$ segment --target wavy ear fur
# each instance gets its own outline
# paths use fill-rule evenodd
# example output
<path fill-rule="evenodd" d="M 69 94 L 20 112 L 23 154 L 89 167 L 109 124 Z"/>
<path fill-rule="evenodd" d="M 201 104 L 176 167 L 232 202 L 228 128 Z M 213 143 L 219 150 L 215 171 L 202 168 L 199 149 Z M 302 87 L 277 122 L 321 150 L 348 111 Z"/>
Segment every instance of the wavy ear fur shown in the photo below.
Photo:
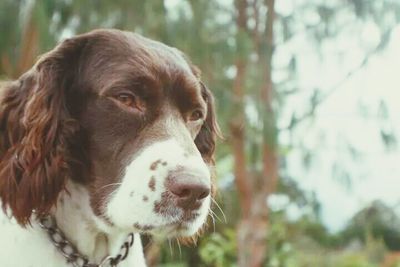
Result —
<path fill-rule="evenodd" d="M 207 104 L 207 116 L 205 122 L 202 127 L 198 135 L 195 140 L 195 143 L 201 154 L 206 162 L 214 166 L 214 155 L 216 142 L 216 138 L 221 136 L 220 128 L 217 122 L 216 117 L 214 99 L 212 94 L 210 90 L 205 86 L 203 82 L 201 82 L 202 91 L 202 95 Z"/>
<path fill-rule="evenodd" d="M 77 121 L 72 118 L 67 108 L 66 96 L 72 85 L 74 64 L 80 56 L 80 51 L 84 44 L 83 40 L 76 38 L 66 41 L 41 58 L 37 64 L 17 81 L 11 83 L 1 90 L 0 105 L 0 196 L 3 210 L 14 217 L 20 225 L 29 224 L 32 214 L 41 217 L 48 213 L 52 206 L 56 203 L 58 195 L 64 188 L 66 180 L 70 173 L 72 158 L 70 149 L 73 138 L 78 130 Z"/>

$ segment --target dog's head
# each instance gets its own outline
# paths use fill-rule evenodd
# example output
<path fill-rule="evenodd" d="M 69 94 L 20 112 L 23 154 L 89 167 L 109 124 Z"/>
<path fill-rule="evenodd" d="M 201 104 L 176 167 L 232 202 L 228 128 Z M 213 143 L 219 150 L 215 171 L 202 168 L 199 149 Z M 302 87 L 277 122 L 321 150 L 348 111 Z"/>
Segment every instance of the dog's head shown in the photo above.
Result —
<path fill-rule="evenodd" d="M 119 229 L 156 232 L 162 229 L 177 235 L 192 235 L 202 226 L 208 214 L 213 187 L 211 176 L 216 136 L 218 132 L 212 94 L 201 81 L 199 71 L 176 49 L 131 33 L 114 30 L 98 30 L 65 41 L 41 58 L 33 68 L 17 80 L 6 87 L 1 94 L 0 119 L 1 140 L 0 147 L 0 195 L 4 209 L 9 209 L 20 224 L 24 225 L 30 222 L 33 210 L 38 217 L 46 215 L 55 204 L 60 193 L 65 189 L 66 181 L 70 179 L 85 186 L 89 195 L 91 208 L 96 216 L 108 224 Z"/>

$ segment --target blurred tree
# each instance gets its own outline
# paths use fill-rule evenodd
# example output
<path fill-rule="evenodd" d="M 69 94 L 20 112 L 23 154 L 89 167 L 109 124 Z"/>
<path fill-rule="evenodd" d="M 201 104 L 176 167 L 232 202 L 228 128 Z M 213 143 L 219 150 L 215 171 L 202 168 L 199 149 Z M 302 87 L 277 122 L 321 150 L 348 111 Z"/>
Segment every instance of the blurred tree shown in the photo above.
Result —
<path fill-rule="evenodd" d="M 272 106 L 273 101 L 272 60 L 274 33 L 273 29 L 275 16 L 274 11 L 274 0 L 265 0 L 266 12 L 259 12 L 263 2 L 255 0 L 251 3 L 246 0 L 237 0 L 236 4 L 237 14 L 236 22 L 237 26 L 236 41 L 237 48 L 236 73 L 233 91 L 235 103 L 239 107 L 232 119 L 230 125 L 232 139 L 231 139 L 235 160 L 235 169 L 236 185 L 241 201 L 242 219 L 238 226 L 238 253 L 239 266 L 261 266 L 265 260 L 267 240 L 268 214 L 267 200 L 269 195 L 275 192 L 278 180 L 277 139 L 276 125 L 274 113 Z M 258 70 L 256 79 L 261 83 L 252 85 L 260 88 L 254 92 L 260 97 L 256 103 L 261 124 L 258 129 L 261 133 L 261 137 L 257 142 L 261 149 L 261 158 L 254 158 L 255 162 L 250 162 L 250 173 L 246 159 L 245 107 L 246 69 L 248 65 L 249 56 L 255 52 L 256 64 Z M 261 160 L 261 173 L 253 168 Z M 250 19 L 254 19 L 254 25 L 252 29 L 248 26 Z M 247 16 L 250 8 L 252 17 Z"/>
<path fill-rule="evenodd" d="M 227 143 L 222 143 L 218 151 L 219 162 L 229 161 L 233 171 L 237 193 L 230 193 L 231 203 L 239 203 L 241 214 L 240 220 L 235 212 L 230 218 L 229 227 L 234 227 L 239 220 L 236 235 L 217 229 L 216 235 L 206 239 L 215 247 L 229 241 L 212 255 L 206 255 L 211 250 L 202 244 L 202 256 L 193 249 L 183 253 L 191 267 L 201 265 L 197 261 L 203 257 L 209 264 L 213 257 L 232 257 L 232 249 L 237 248 L 239 266 L 263 266 L 273 258 L 271 254 L 276 252 L 276 221 L 272 221 L 267 201 L 272 194 L 284 191 L 279 180 L 288 166 L 283 157 L 294 149 L 302 151 L 304 168 L 313 166 L 315 158 L 323 158 L 324 148 L 307 146 L 303 141 L 320 106 L 350 77 L 368 64 L 370 58 L 384 49 L 390 38 L 392 30 L 400 20 L 400 3 L 392 0 L 371 1 L 355 0 L 338 0 L 326 2 L 318 0 L 283 1 L 265 0 L 235 0 L 231 3 L 218 0 L 152 1 L 132 0 L 88 0 L 84 1 L 46 0 L 37 1 L 1 0 L 0 5 L 0 75 L 16 78 L 32 65 L 37 55 L 53 47 L 59 39 L 100 27 L 114 27 L 138 32 L 177 47 L 187 53 L 203 72 L 203 79 L 211 88 L 216 96 L 220 121 L 227 136 Z M 368 46 L 360 36 L 347 33 L 345 39 L 354 43 L 361 56 L 358 64 L 344 64 L 339 66 L 338 82 L 326 88 L 308 88 L 300 83 L 301 67 L 310 58 L 304 57 L 305 47 L 313 49 L 313 55 L 323 61 L 327 56 L 324 46 L 336 47 L 337 39 L 351 27 L 356 32 L 361 30 L 366 24 L 377 30 L 378 42 Z M 332 176 L 342 176 L 351 181 L 351 176 L 346 173 L 343 161 L 349 162 L 358 155 L 357 149 L 345 140 L 346 145 L 340 146 L 346 157 L 339 157 L 332 164 Z M 387 126 L 388 113 L 384 103 L 381 103 L 379 114 L 382 125 L 378 130 L 385 145 L 395 148 L 396 140 L 392 128 Z M 333 242 L 320 224 L 310 225 L 303 230 L 323 243 Z M 302 110 L 294 110 L 290 101 L 294 98 L 303 99 Z M 289 141 L 283 145 L 277 141 L 285 134 L 289 136 Z M 349 51 L 335 51 L 337 57 L 346 58 Z M 229 242 L 237 237 L 237 246 Z M 161 259 L 168 258 L 161 250 Z M 273 59 L 285 55 L 284 60 Z M 234 204 L 226 209 L 237 209 Z M 155 265 L 158 257 L 155 249 Z M 268 248 L 266 244 L 271 244 L 271 253 Z M 226 262 L 218 259 L 222 266 Z"/>
<path fill-rule="evenodd" d="M 0 73 L 4 73 L 11 78 L 15 78 L 20 76 L 24 72 L 32 66 L 38 53 L 39 45 L 39 26 L 37 22 L 37 11 L 34 5 L 29 5 L 22 9 L 21 1 L 5 1 L 0 4 L 0 28 L 4 34 L 1 39 L 0 44 L 0 65 Z M 19 13 L 24 13 L 24 16 L 20 23 L 10 24 L 11 18 L 19 17 Z"/>
<path fill-rule="evenodd" d="M 366 243 L 370 234 L 372 238 L 382 238 L 387 248 L 394 251 L 400 251 L 400 219 L 396 214 L 391 207 L 389 207 L 380 201 L 375 201 L 355 214 L 346 228 L 341 234 L 342 235 L 343 243 L 347 243 L 350 239 L 359 239 Z"/>

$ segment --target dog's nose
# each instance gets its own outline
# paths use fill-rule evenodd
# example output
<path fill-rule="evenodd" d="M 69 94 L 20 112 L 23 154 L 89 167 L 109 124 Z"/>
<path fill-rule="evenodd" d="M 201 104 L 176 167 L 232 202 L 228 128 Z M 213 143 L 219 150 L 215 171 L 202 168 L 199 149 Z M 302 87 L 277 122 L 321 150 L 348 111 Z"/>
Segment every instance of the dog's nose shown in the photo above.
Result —
<path fill-rule="evenodd" d="M 198 209 L 201 204 L 203 199 L 207 197 L 210 193 L 210 185 L 208 181 L 209 180 L 196 175 L 190 174 L 186 174 L 182 173 L 180 174 L 176 174 L 172 176 L 168 177 L 168 189 L 173 195 L 177 200 L 177 205 L 182 208 L 186 210 L 191 210 Z"/>

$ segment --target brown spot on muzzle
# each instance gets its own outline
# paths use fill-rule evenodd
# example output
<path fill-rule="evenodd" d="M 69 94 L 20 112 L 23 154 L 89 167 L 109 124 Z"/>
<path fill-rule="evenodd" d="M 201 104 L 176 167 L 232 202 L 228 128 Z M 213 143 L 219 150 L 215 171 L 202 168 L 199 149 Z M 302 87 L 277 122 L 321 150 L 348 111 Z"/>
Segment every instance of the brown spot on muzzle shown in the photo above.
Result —
<path fill-rule="evenodd" d="M 156 170 L 159 163 L 163 162 L 159 159 L 160 160 L 158 160 L 154 162 L 150 165 L 150 170 Z"/>
<path fill-rule="evenodd" d="M 154 192 L 155 190 L 155 178 L 156 177 L 152 176 L 148 184 L 148 185 L 150 189 L 150 190 Z"/>
<path fill-rule="evenodd" d="M 151 225 L 140 225 L 139 223 L 135 223 L 133 226 L 138 229 L 143 231 L 147 231 L 151 230 L 155 228 L 155 226 Z"/>

